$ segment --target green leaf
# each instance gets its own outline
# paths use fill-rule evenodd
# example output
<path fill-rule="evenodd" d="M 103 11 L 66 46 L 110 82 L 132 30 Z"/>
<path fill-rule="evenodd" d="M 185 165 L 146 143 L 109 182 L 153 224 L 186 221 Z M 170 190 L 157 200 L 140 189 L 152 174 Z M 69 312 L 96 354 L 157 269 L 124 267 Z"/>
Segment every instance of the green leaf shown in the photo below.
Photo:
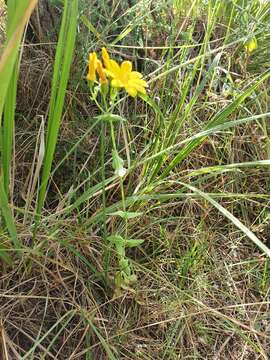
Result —
<path fill-rule="evenodd" d="M 112 166 L 114 170 L 118 172 L 120 170 L 124 169 L 124 160 L 121 158 L 116 150 L 112 150 Z"/>
<path fill-rule="evenodd" d="M 131 212 L 119 210 L 120 211 L 118 211 L 111 213 L 107 214 L 110 216 L 118 216 L 124 219 L 130 219 L 138 217 L 144 214 L 142 213 L 144 212 Z"/>
<path fill-rule="evenodd" d="M 120 235 L 110 235 L 112 236 L 108 236 L 107 239 L 109 241 L 117 246 L 130 247 L 128 248 L 135 247 L 141 245 L 144 241 L 145 240 L 139 239 L 125 239 Z"/>
<path fill-rule="evenodd" d="M 127 122 L 127 119 L 126 119 L 121 116 L 116 114 L 106 113 L 95 117 L 95 119 L 99 120 L 100 121 L 111 122 L 109 121 L 116 122 Z"/>
<path fill-rule="evenodd" d="M 82 15 L 81 18 L 80 18 L 83 23 L 88 29 L 91 32 L 95 35 L 97 39 L 101 41 L 101 42 L 105 44 L 105 43 L 101 35 L 96 29 L 96 28 L 85 15 Z"/>
<path fill-rule="evenodd" d="M 130 276 L 131 274 L 131 270 L 130 265 L 128 259 L 124 258 L 121 258 L 119 262 L 119 265 L 121 270 L 124 274 L 126 276 Z"/>
<path fill-rule="evenodd" d="M 118 245 L 124 245 L 125 241 L 125 240 L 122 236 L 118 235 L 111 235 L 107 237 L 107 240 L 113 244 Z"/>
<path fill-rule="evenodd" d="M 141 239 L 129 239 L 125 241 L 125 242 L 126 247 L 133 248 L 131 247 L 136 247 L 140 245 L 145 241 Z"/>
<path fill-rule="evenodd" d="M 126 37 L 133 29 L 134 28 L 130 26 L 128 27 L 122 31 L 122 33 L 117 36 L 117 38 L 111 43 L 114 45 Z"/>

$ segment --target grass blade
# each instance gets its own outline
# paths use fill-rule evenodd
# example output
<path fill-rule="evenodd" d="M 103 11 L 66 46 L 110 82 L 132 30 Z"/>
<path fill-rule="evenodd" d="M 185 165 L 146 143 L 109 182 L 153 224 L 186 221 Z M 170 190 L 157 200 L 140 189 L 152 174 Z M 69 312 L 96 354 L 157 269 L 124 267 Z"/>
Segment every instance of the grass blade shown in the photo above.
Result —
<path fill-rule="evenodd" d="M 18 52 L 16 55 L 16 59 L 12 75 L 9 86 L 7 92 L 4 109 L 3 124 L 3 139 L 2 144 L 3 172 L 4 184 L 6 193 L 8 196 L 9 190 L 10 166 L 12 154 L 12 149 L 14 126 L 15 115 L 16 99 L 17 92 L 18 70 Z M 12 35 L 11 30 L 12 23 L 13 17 L 16 13 L 16 0 L 9 0 L 7 5 L 8 5 L 7 31 L 7 38 L 10 39 Z"/>
<path fill-rule="evenodd" d="M 66 0 L 65 3 L 59 38 L 57 47 L 52 85 L 52 90 L 49 110 L 48 127 L 46 141 L 46 145 L 41 184 L 39 191 L 36 211 L 38 216 L 40 215 L 45 200 L 47 187 L 51 172 L 52 163 L 56 146 L 63 110 L 65 96 L 72 59 L 76 36 L 76 30 L 78 10 L 78 0 L 70 1 L 71 0 Z"/>
<path fill-rule="evenodd" d="M 16 11 L 11 20 L 10 19 L 9 31 L 7 35 L 7 40 L 5 44 L 4 49 L 2 56 L 0 60 L 0 105 L 0 127 L 1 125 L 1 118 L 6 97 L 11 78 L 12 78 L 13 70 L 15 65 L 20 44 L 25 27 L 37 3 L 37 0 L 23 0 L 16 3 Z"/>
<path fill-rule="evenodd" d="M 0 208 L 4 219 L 8 230 L 12 241 L 14 246 L 16 248 L 20 247 L 19 240 L 18 240 L 16 228 L 12 213 L 9 206 L 7 196 L 4 188 L 4 184 L 2 176 L 0 178 Z"/>
<path fill-rule="evenodd" d="M 204 199 L 210 203 L 220 212 L 228 219 L 239 229 L 251 240 L 253 241 L 256 246 L 260 248 L 260 250 L 264 253 L 269 257 L 270 257 L 270 249 L 263 243 L 259 240 L 257 236 L 240 221 L 237 218 L 221 205 L 213 199 L 209 195 L 194 187 L 190 185 L 181 182 L 179 183 Z"/>

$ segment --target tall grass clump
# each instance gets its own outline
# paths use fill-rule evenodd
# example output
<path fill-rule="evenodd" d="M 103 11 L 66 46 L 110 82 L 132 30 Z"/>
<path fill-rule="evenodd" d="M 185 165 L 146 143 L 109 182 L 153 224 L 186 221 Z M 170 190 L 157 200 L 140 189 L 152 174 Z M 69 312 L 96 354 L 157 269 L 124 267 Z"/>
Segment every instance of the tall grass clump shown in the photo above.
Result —
<path fill-rule="evenodd" d="M 17 71 L 19 52 L 19 48 L 25 27 L 35 6 L 38 1 L 22 1 L 18 5 L 16 1 L 10 0 L 7 5 L 7 21 L 6 40 L 0 62 L 0 123 L 0 147 L 1 151 L 0 186 L 0 207 L 2 211 L 2 215 L 4 219 L 12 240 L 15 247 L 19 245 L 13 216 L 8 203 L 9 191 L 10 166 L 12 154 L 12 145 L 16 96 Z M 7 257 L 6 251 L 1 251 L 2 256 L 5 258 Z M 4 115 L 2 120 L 3 112 Z"/>
<path fill-rule="evenodd" d="M 1 119 L 3 114 L 3 124 L 1 124 L 1 151 L 2 159 L 1 180 L 3 183 L 1 195 L 2 212 L 15 245 L 19 245 L 16 239 L 16 232 L 14 223 L 7 201 L 9 195 L 10 175 L 10 167 L 12 159 L 12 154 L 14 130 L 14 121 L 16 101 L 16 94 L 18 78 L 19 54 L 19 47 L 22 40 L 23 32 L 31 14 L 36 6 L 37 1 L 23 1 L 18 5 L 16 1 L 10 0 L 7 5 L 7 38 L 3 54 L 2 54 L 0 71 L 1 88 L 0 113 Z M 48 122 L 48 128 L 46 131 L 46 143 L 43 156 L 45 161 L 42 163 L 43 171 L 41 179 L 41 184 L 37 192 L 38 199 L 36 213 L 38 218 L 40 215 L 45 198 L 46 190 L 49 178 L 54 151 L 56 145 L 63 108 L 65 95 L 75 42 L 78 5 L 77 1 L 65 1 L 58 43 L 57 46 L 49 109 Z"/>

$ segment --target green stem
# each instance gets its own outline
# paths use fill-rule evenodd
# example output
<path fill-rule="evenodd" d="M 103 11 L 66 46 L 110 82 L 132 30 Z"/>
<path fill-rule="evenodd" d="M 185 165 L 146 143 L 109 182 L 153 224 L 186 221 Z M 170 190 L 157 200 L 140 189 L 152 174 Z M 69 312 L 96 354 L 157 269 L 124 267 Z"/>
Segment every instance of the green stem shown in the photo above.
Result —
<path fill-rule="evenodd" d="M 122 203 L 123 211 L 126 212 L 126 208 L 125 193 L 124 191 L 123 180 L 121 176 L 120 181 L 121 195 L 122 199 Z M 128 234 L 128 220 L 129 219 L 125 218 L 125 238 L 127 238 Z"/>
<path fill-rule="evenodd" d="M 122 202 L 123 211 L 125 212 L 126 210 L 125 194 L 124 190 L 123 181 L 122 177 L 120 177 L 120 186 Z M 112 142 L 113 148 L 114 151 L 117 152 L 116 142 L 115 139 L 115 135 L 113 123 L 114 122 L 110 121 L 111 135 Z M 125 220 L 125 237 L 127 237 L 128 229 L 128 222 L 126 218 Z"/>
<path fill-rule="evenodd" d="M 115 139 L 115 136 L 113 123 L 110 119 L 110 125 L 111 135 L 112 143 L 114 151 L 118 152 L 117 151 L 116 143 Z"/>
<path fill-rule="evenodd" d="M 106 200 L 105 179 L 105 144 L 106 128 L 104 122 L 102 122 L 101 127 L 101 162 L 102 162 L 101 166 L 102 186 L 102 194 L 103 214 L 103 225 L 102 229 L 103 233 L 103 239 L 105 243 L 104 246 L 104 262 L 105 278 L 107 279 L 109 264 L 110 253 L 107 248 L 107 242 L 106 244 L 107 235 L 106 214 Z"/>

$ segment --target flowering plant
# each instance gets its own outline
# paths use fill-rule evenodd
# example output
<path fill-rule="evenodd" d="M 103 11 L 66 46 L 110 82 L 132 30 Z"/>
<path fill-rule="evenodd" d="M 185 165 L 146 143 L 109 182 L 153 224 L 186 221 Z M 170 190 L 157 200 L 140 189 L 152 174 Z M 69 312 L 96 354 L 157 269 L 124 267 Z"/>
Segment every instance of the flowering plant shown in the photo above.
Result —
<path fill-rule="evenodd" d="M 119 271 L 114 275 L 116 294 L 123 288 L 131 284 L 136 280 L 136 276 L 133 271 L 130 263 L 126 256 L 126 248 L 139 246 L 144 241 L 137 239 L 128 239 L 128 219 L 141 215 L 141 213 L 131 212 L 126 210 L 123 180 L 128 170 L 124 167 L 124 161 L 120 156 L 117 148 L 114 127 L 114 123 L 118 121 L 127 121 L 123 117 L 117 114 L 113 113 L 118 102 L 116 100 L 121 94 L 123 88 L 130 96 L 134 98 L 139 95 L 145 95 L 148 85 L 140 72 L 132 71 L 132 63 L 129 61 L 124 61 L 119 65 L 116 60 L 111 59 L 106 49 L 102 47 L 102 62 L 94 51 L 89 54 L 87 78 L 91 94 L 91 98 L 95 103 L 102 113 L 97 117 L 102 123 L 102 142 L 101 146 L 102 154 L 102 161 L 103 197 L 104 225 L 103 227 L 104 237 L 115 250 L 118 258 Z M 120 210 L 108 215 L 122 218 L 125 222 L 124 238 L 121 234 L 108 234 L 106 226 L 106 197 L 105 190 L 104 149 L 106 126 L 109 122 L 112 147 L 112 167 L 116 176 L 119 178 L 122 201 L 122 210 Z M 104 259 L 107 259 L 109 254 L 107 253 Z"/>
<path fill-rule="evenodd" d="M 136 97 L 138 93 L 146 94 L 147 82 L 142 79 L 142 74 L 136 71 L 132 71 L 132 63 L 129 61 L 123 61 L 120 66 L 115 60 L 111 59 L 106 49 L 102 47 L 102 54 L 103 64 L 97 57 L 95 52 L 89 53 L 89 62 L 87 79 L 91 82 L 96 82 L 96 72 L 98 73 L 100 85 L 106 85 L 110 84 L 112 88 L 119 89 L 124 88 L 131 97 Z"/>

